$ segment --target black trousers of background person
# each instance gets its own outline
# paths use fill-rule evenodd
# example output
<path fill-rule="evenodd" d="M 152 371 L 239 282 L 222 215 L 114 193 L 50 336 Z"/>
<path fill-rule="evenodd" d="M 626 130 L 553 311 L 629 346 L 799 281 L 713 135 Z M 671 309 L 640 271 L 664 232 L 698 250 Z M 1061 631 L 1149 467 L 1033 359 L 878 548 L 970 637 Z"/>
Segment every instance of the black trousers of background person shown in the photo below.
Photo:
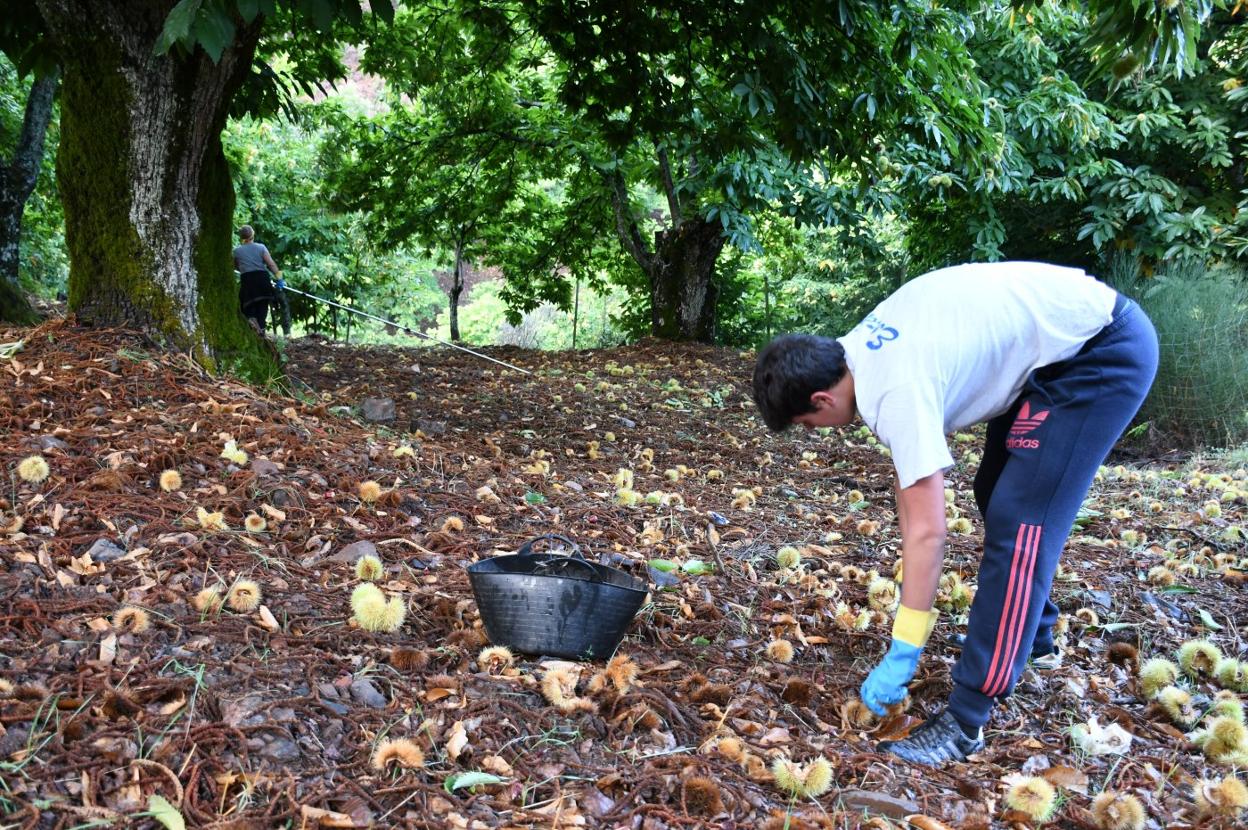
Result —
<path fill-rule="evenodd" d="M 242 273 L 240 279 L 240 309 L 245 316 L 255 320 L 260 330 L 265 331 L 269 305 L 277 300 L 268 270 L 259 270 Z"/>

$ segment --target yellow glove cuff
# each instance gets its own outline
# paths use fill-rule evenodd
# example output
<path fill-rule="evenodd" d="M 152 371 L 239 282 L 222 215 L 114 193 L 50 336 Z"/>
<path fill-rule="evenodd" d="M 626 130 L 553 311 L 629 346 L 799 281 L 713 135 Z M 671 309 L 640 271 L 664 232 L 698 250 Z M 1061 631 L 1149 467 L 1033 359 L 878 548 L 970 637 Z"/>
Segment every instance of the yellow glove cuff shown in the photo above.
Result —
<path fill-rule="evenodd" d="M 902 605 L 898 609 L 892 629 L 892 637 L 919 648 L 924 647 L 934 626 L 938 615 L 928 611 L 922 611 Z"/>

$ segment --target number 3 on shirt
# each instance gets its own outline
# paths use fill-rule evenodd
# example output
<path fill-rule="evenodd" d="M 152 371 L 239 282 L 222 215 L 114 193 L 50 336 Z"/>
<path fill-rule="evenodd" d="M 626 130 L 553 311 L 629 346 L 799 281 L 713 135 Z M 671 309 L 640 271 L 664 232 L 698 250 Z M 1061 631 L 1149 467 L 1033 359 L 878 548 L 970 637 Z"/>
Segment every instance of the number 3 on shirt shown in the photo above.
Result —
<path fill-rule="evenodd" d="M 884 343 L 898 338 L 899 333 L 895 328 L 888 326 L 873 314 L 866 316 L 863 322 L 869 332 L 875 336 L 866 342 L 867 349 L 879 350 Z"/>
<path fill-rule="evenodd" d="M 891 327 L 883 327 L 874 339 L 870 340 L 866 343 L 867 347 L 872 350 L 877 350 L 881 348 L 884 342 L 895 340 L 898 336 L 897 330 Z"/>

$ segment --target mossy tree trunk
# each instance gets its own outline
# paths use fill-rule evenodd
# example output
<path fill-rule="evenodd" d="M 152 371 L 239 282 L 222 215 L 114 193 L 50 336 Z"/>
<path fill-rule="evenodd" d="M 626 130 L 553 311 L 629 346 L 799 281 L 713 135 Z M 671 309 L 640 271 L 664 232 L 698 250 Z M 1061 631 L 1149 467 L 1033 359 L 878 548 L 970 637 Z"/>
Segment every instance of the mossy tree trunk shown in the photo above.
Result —
<path fill-rule="evenodd" d="M 64 207 L 70 261 L 69 306 L 83 322 L 137 328 L 174 347 L 189 350 L 210 367 L 225 361 L 250 374 L 271 372 L 272 360 L 239 311 L 231 254 L 233 189 L 220 140 L 229 104 L 249 69 L 259 35 L 260 21 L 239 28 L 235 39 L 215 64 L 204 52 L 155 54 L 155 45 L 175 0 L 36 0 L 63 61 L 58 179 Z"/>
<path fill-rule="evenodd" d="M 726 240 L 719 225 L 699 218 L 685 221 L 674 228 L 655 234 L 655 253 L 647 270 L 651 296 L 651 329 L 653 335 L 664 339 L 710 343 L 715 337 L 718 290 L 715 280 L 715 264 Z"/>
<path fill-rule="evenodd" d="M 40 318 L 21 289 L 19 279 L 21 226 L 25 205 L 34 189 L 43 160 L 44 141 L 53 110 L 53 100 L 60 71 L 51 71 L 35 78 L 27 97 L 21 130 L 11 160 L 0 159 L 0 320 L 22 324 L 33 324 Z"/>
<path fill-rule="evenodd" d="M 0 279 L 0 321 L 22 325 L 31 325 L 39 321 L 38 315 L 18 283 L 11 282 L 7 279 Z"/>
<path fill-rule="evenodd" d="M 699 212 L 688 216 L 672 183 L 666 154 L 660 149 L 659 157 L 665 191 L 668 199 L 670 227 L 655 233 L 653 246 L 647 244 L 632 208 L 623 176 L 617 171 L 607 175 L 607 181 L 613 192 L 612 197 L 618 236 L 625 249 L 642 269 L 648 278 L 651 307 L 651 334 L 661 339 L 713 343 L 716 331 L 718 291 L 715 266 L 726 241 L 720 225 L 707 221 Z"/>

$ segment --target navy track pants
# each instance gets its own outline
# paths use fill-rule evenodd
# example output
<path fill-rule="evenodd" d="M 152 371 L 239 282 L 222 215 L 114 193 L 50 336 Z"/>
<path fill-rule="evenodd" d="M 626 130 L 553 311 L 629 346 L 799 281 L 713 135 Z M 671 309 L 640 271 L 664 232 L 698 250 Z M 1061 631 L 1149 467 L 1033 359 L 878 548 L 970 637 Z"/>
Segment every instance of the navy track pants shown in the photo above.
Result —
<path fill-rule="evenodd" d="M 1097 470 L 1142 404 L 1156 374 L 1158 351 L 1156 332 L 1142 309 L 1120 295 L 1110 324 L 1090 339 L 1072 359 L 1033 371 L 1012 409 L 989 422 L 985 451 L 973 488 L 984 519 L 984 551 L 965 644 L 954 670 L 950 710 L 959 721 L 971 727 L 984 726 L 996 699 L 1009 695 L 1034 650 L 1037 654 L 1052 650 L 1052 629 L 1059 611 L 1048 597 L 1061 552 Z"/>

